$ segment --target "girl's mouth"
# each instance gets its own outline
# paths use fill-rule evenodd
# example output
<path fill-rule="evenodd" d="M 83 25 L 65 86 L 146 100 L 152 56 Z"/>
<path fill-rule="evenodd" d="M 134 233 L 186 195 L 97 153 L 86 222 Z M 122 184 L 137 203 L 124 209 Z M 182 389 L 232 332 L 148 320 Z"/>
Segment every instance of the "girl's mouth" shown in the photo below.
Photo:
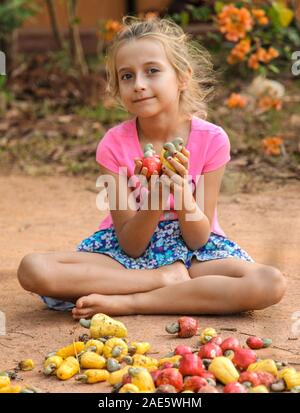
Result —
<path fill-rule="evenodd" d="M 154 98 L 155 97 L 147 97 L 142 99 L 136 100 L 135 99 L 134 103 L 137 103 L 147 100 Z"/>

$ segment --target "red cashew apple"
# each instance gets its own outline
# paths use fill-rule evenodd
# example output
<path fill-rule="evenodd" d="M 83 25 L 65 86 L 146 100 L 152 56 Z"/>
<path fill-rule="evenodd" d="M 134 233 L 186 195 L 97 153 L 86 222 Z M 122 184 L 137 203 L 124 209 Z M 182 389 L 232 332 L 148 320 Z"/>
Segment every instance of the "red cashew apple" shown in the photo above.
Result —
<path fill-rule="evenodd" d="M 257 371 L 256 373 L 258 377 L 260 386 L 261 385 L 265 385 L 263 386 L 269 387 L 277 380 L 275 376 L 269 372 L 263 371 Z"/>
<path fill-rule="evenodd" d="M 248 387 L 255 387 L 259 385 L 260 383 L 259 377 L 258 376 L 256 372 L 253 372 L 245 371 L 241 373 L 238 381 L 241 383 L 242 383 Z"/>
<path fill-rule="evenodd" d="M 234 351 L 234 356 L 232 360 L 234 364 L 242 370 L 246 370 L 250 364 L 256 362 L 257 357 L 254 351 L 250 349 L 238 348 Z"/>
<path fill-rule="evenodd" d="M 184 376 L 197 376 L 201 375 L 201 373 L 205 371 L 202 361 L 196 354 L 184 354 L 181 359 L 180 361 L 179 368 L 180 373 Z"/>
<path fill-rule="evenodd" d="M 153 156 L 155 157 L 143 158 L 142 163 L 142 167 L 146 167 L 148 169 L 147 176 L 146 174 L 148 180 L 153 174 L 156 171 L 159 176 L 161 173 L 161 163 L 157 155 Z"/>
<path fill-rule="evenodd" d="M 251 336 L 246 340 L 246 344 L 247 344 L 249 348 L 254 349 L 259 349 L 268 347 L 272 344 L 272 340 L 267 338 L 262 338 L 255 336 Z"/>
<path fill-rule="evenodd" d="M 208 343 L 201 346 L 199 350 L 198 355 L 199 357 L 207 359 L 212 359 L 219 356 L 222 356 L 222 349 L 216 344 L 209 341 Z"/>
<path fill-rule="evenodd" d="M 225 339 L 220 346 L 223 352 L 223 353 L 228 350 L 233 350 L 233 351 L 240 347 L 240 343 L 238 339 L 234 337 L 229 337 Z"/>
<path fill-rule="evenodd" d="M 247 391 L 244 386 L 240 383 L 236 382 L 234 382 L 226 385 L 223 390 L 224 393 L 247 393 Z"/>
<path fill-rule="evenodd" d="M 165 328 L 168 333 L 173 334 L 177 333 L 179 337 L 184 338 L 188 338 L 193 337 L 196 333 L 197 335 L 198 325 L 198 320 L 195 319 L 191 317 L 185 316 L 179 318 L 177 322 L 171 324 L 166 326 Z"/>
<path fill-rule="evenodd" d="M 177 392 L 181 391 L 183 387 L 183 379 L 182 374 L 177 370 L 179 369 L 172 368 L 169 368 L 162 370 L 161 374 L 158 377 L 156 381 L 156 385 L 158 386 L 165 385 L 173 385 Z"/>
<path fill-rule="evenodd" d="M 184 380 L 183 389 L 186 390 L 190 390 L 194 392 L 198 392 L 202 387 L 204 387 L 209 383 L 203 377 L 195 376 L 187 376 Z"/>
<path fill-rule="evenodd" d="M 192 353 L 193 350 L 192 349 L 190 346 L 183 345 L 179 345 L 175 348 L 174 353 L 174 355 L 179 355 L 188 354 Z"/>
<path fill-rule="evenodd" d="M 162 166 L 162 164 L 160 158 L 156 153 L 155 155 L 155 150 L 153 149 L 153 145 L 150 143 L 144 146 L 144 156 L 142 159 L 142 167 L 146 167 L 148 169 L 147 174 L 147 179 L 149 179 L 153 174 L 155 171 L 159 175 L 161 174 Z"/>

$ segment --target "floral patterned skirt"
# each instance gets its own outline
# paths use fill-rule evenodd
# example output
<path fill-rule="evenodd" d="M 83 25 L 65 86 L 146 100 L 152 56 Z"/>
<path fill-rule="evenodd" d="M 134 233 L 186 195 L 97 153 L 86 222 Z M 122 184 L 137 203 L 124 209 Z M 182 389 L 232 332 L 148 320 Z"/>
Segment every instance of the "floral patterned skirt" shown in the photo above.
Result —
<path fill-rule="evenodd" d="M 167 265 L 179 260 L 183 262 L 187 268 L 190 268 L 193 256 L 200 261 L 205 261 L 231 257 L 235 257 L 254 262 L 252 258 L 234 242 L 223 236 L 213 233 L 212 232 L 207 243 L 200 249 L 193 251 L 187 247 L 181 235 L 178 220 L 170 220 L 166 221 L 160 221 L 144 254 L 138 258 L 131 258 L 120 248 L 114 228 L 99 230 L 89 237 L 83 240 L 77 247 L 77 251 L 101 253 L 105 254 L 115 259 L 125 267 L 131 269 L 152 269 Z"/>
<path fill-rule="evenodd" d="M 97 231 L 93 234 L 80 242 L 75 251 L 101 253 L 109 256 L 116 260 L 128 269 L 154 269 L 162 266 L 171 264 L 177 261 L 181 261 L 185 264 L 186 268 L 190 268 L 194 256 L 199 261 L 205 261 L 233 257 L 245 260 L 250 262 L 254 262 L 247 252 L 241 248 L 237 244 L 226 237 L 212 232 L 209 239 L 205 245 L 197 250 L 190 250 L 186 245 L 181 235 L 178 220 L 169 220 L 165 221 L 160 221 L 152 237 L 148 246 L 143 255 L 137 258 L 133 258 L 127 255 L 120 247 L 113 227 Z M 50 308 L 61 310 L 69 309 L 73 307 L 74 303 L 67 303 L 61 300 L 43 296 L 42 299 Z"/>

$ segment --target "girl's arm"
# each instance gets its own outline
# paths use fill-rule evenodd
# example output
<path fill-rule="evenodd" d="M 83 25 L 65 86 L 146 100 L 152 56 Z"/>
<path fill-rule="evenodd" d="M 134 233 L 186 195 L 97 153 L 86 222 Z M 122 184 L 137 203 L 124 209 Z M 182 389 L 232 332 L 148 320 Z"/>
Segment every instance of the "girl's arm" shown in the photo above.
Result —
<path fill-rule="evenodd" d="M 205 245 L 208 240 L 210 235 L 212 222 L 215 210 L 223 176 L 225 171 L 225 166 L 224 166 L 214 171 L 210 172 L 204 174 L 204 214 L 197 204 L 193 196 L 190 196 L 191 192 L 187 196 L 187 203 L 183 202 L 183 206 L 188 205 L 190 206 L 177 212 L 182 235 L 185 242 L 190 249 L 195 250 L 200 248 Z M 188 220 L 188 214 L 195 214 L 195 220 Z"/>
<path fill-rule="evenodd" d="M 120 209 L 119 188 L 120 184 L 118 174 L 114 173 L 102 166 L 100 166 L 101 175 L 109 175 L 113 177 L 116 184 L 115 188 L 116 192 L 116 208 L 113 208 L 112 202 L 112 198 L 108 195 L 110 207 L 110 211 L 119 244 L 125 253 L 133 258 L 137 258 L 143 254 L 147 247 L 157 226 L 161 215 L 164 209 L 162 199 L 158 210 L 153 210 L 149 209 L 135 211 L 128 208 L 124 210 Z M 128 200 L 132 190 L 124 181 L 122 188 L 126 197 L 128 206 Z M 161 191 L 161 187 L 158 187 L 158 191 Z M 151 199 L 149 199 L 149 205 L 151 205 Z"/>
<path fill-rule="evenodd" d="M 204 173 L 204 214 L 195 201 L 190 185 L 186 185 L 188 177 L 189 163 L 190 152 L 184 147 L 182 151 L 177 153 L 180 163 L 175 159 L 170 157 L 169 161 L 176 171 L 176 172 L 163 165 L 163 171 L 162 180 L 172 188 L 173 192 L 177 190 L 182 201 L 180 207 L 176 209 L 182 236 L 186 244 L 190 249 L 195 250 L 201 248 L 209 239 L 212 222 L 223 175 L 225 170 L 225 165 L 215 171 Z M 193 221 L 189 214 L 194 214 Z"/>

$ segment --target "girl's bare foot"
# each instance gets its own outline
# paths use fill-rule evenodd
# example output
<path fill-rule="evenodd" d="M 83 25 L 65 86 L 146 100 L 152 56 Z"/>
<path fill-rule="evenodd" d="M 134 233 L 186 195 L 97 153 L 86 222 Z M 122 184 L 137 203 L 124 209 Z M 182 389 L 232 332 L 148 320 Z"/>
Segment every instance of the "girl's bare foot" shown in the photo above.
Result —
<path fill-rule="evenodd" d="M 118 295 L 89 294 L 91 295 L 83 296 L 76 301 L 76 306 L 73 308 L 72 313 L 74 319 L 89 318 L 98 313 L 104 313 L 110 315 L 126 315 L 133 314 L 133 305 L 132 301 L 134 296 L 130 294 Z M 160 267 L 159 269 L 162 275 L 163 283 L 161 287 L 183 282 L 191 279 L 188 271 L 185 266 L 180 260 L 172 264 Z"/>
<path fill-rule="evenodd" d="M 112 295 L 90 294 L 91 295 L 84 296 L 80 298 L 76 301 L 76 306 L 72 310 L 72 314 L 74 319 L 86 318 L 91 318 L 95 314 L 100 313 L 104 313 L 108 315 L 126 315 L 133 314 L 133 307 L 132 305 L 133 295 Z"/>

